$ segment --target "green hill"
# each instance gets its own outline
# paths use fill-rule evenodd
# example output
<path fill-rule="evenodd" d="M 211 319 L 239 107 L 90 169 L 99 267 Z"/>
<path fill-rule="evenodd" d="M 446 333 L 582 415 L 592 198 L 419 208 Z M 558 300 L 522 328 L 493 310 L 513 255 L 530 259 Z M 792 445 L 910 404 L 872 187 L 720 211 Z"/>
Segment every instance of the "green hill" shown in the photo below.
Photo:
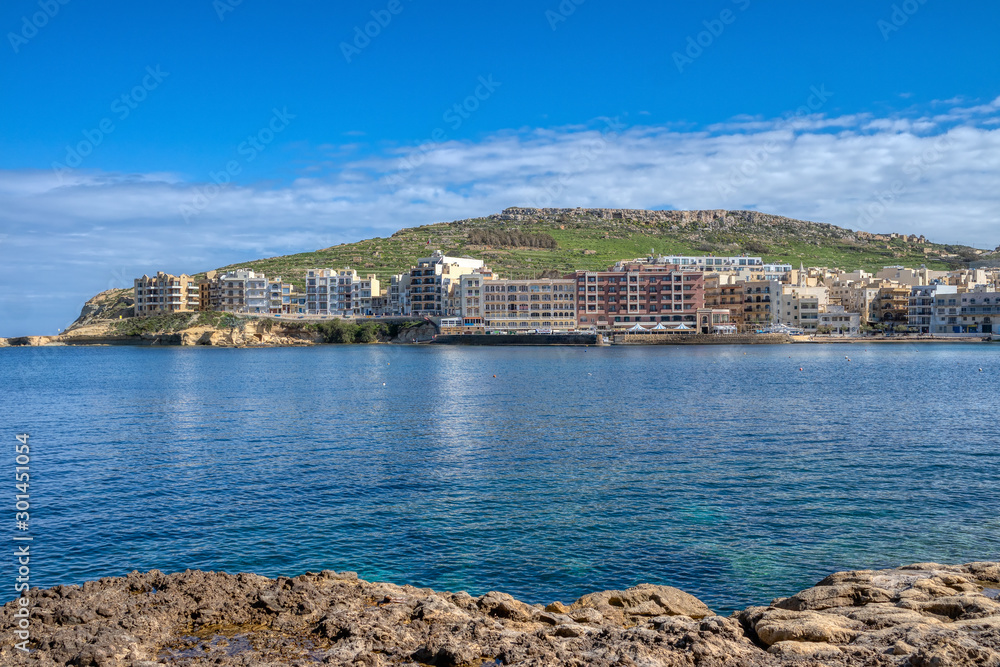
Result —
<path fill-rule="evenodd" d="M 802 221 L 751 211 L 654 211 L 611 209 L 532 209 L 512 208 L 491 216 L 403 229 L 386 238 L 375 238 L 314 251 L 243 262 L 219 269 L 244 267 L 301 284 L 307 268 L 354 268 L 361 274 L 375 273 L 382 281 L 405 270 L 437 248 L 448 255 L 479 257 L 505 278 L 567 273 L 579 269 L 604 269 L 619 260 L 649 255 L 651 248 L 658 254 L 734 255 L 744 253 L 763 257 L 768 261 L 874 271 L 887 265 L 926 266 L 937 269 L 957 268 L 991 255 L 968 247 L 936 244 L 910 237 L 881 239 L 828 224 Z"/>

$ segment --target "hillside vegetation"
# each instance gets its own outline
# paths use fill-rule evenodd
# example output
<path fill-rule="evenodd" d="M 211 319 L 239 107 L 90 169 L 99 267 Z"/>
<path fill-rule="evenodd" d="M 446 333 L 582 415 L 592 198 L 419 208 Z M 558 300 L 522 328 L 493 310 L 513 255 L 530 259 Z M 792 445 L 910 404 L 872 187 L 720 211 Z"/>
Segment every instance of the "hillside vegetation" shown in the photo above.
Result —
<path fill-rule="evenodd" d="M 577 269 L 602 270 L 618 260 L 648 255 L 651 250 L 658 254 L 733 255 L 743 253 L 762 256 L 768 261 L 875 271 L 887 265 L 899 264 L 917 267 L 923 264 L 936 269 L 954 268 L 987 257 L 968 247 L 906 241 L 902 239 L 876 240 L 830 224 L 801 221 L 752 211 L 653 211 L 606 209 L 512 209 L 486 217 L 403 229 L 386 238 L 374 238 L 315 251 L 248 261 L 220 268 L 224 270 L 242 267 L 281 277 L 301 285 L 307 268 L 354 268 L 361 274 L 375 273 L 383 282 L 403 271 L 438 248 L 447 255 L 479 257 L 504 277 L 527 277 L 568 273 Z"/>

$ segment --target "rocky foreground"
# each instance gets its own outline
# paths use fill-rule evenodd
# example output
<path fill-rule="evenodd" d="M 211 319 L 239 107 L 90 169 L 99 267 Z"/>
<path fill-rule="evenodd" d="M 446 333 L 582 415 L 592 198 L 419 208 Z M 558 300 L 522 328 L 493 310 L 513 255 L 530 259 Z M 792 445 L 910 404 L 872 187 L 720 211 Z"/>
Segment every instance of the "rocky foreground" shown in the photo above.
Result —
<path fill-rule="evenodd" d="M 693 596 L 671 587 L 649 585 L 590 594 L 570 604 L 529 605 L 497 591 L 479 597 L 359 580 L 354 573 L 308 573 L 291 579 L 192 571 L 169 575 L 157 571 L 29 592 L 32 608 L 30 655 L 14 649 L 17 601 L 6 604 L 0 615 L 0 665 L 151 666 L 158 665 L 435 665 L 443 667 L 517 665 L 741 666 L 794 665 L 1000 666 L 1000 562 L 957 565 L 919 564 L 892 570 L 841 572 L 794 596 L 722 618 Z"/>

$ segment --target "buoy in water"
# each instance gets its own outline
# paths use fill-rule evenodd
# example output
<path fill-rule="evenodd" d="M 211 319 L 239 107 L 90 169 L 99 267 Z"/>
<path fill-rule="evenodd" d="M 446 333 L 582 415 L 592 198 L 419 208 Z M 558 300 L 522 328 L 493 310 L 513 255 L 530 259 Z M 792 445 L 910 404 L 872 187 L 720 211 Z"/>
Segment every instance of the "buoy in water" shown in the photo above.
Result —
<path fill-rule="evenodd" d="M 802 371 L 803 371 L 803 368 L 800 367 L 799 370 Z"/>

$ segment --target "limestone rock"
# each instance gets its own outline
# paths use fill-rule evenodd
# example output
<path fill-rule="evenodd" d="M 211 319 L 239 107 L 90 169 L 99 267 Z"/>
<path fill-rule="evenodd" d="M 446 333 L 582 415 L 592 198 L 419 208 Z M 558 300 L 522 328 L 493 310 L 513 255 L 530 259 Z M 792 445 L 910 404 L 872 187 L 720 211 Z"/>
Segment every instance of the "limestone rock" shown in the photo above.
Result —
<path fill-rule="evenodd" d="M 832 575 L 815 587 L 766 606 L 750 607 L 730 617 L 713 616 L 704 603 L 674 588 L 650 585 L 586 595 L 572 604 L 529 605 L 499 591 L 477 596 L 360 580 L 356 573 L 328 571 L 271 579 L 251 574 L 134 572 L 126 576 L 31 592 L 33 628 L 30 658 L 13 648 L 16 600 L 0 609 L 0 665 L 98 665 L 102 667 L 146 667 L 152 665 L 199 665 L 242 666 L 330 664 L 372 667 L 419 664 L 458 667 L 505 665 L 549 666 L 740 667 L 823 665 L 830 667 L 1000 667 L 1000 612 L 992 595 L 1000 577 L 998 563 L 972 563 L 965 565 L 920 564 L 892 570 L 843 572 Z"/>

